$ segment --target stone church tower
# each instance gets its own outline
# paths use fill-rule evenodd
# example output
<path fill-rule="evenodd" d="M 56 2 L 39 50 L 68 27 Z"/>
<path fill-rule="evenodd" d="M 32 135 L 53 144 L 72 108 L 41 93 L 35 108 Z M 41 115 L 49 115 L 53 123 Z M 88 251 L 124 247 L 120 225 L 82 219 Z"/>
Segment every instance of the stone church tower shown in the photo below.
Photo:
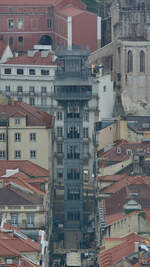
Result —
<path fill-rule="evenodd" d="M 112 79 L 114 82 L 114 89 L 116 93 L 116 99 L 114 109 L 114 115 L 133 114 L 150 115 L 150 0 L 105 0 L 104 17 L 102 23 L 102 48 L 96 52 L 100 63 L 104 65 L 104 74 L 110 72 Z"/>

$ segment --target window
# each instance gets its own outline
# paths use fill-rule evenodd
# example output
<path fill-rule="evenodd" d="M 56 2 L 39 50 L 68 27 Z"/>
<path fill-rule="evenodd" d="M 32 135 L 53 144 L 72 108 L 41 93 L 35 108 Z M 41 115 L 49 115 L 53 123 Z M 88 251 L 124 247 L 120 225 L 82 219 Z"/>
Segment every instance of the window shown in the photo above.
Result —
<path fill-rule="evenodd" d="M 36 158 L 36 150 L 31 150 L 30 153 L 30 158 Z"/>
<path fill-rule="evenodd" d="M 67 171 L 67 179 L 70 180 L 79 180 L 80 178 L 80 169 L 78 168 L 68 168 Z"/>
<path fill-rule="evenodd" d="M 18 97 L 18 102 L 22 102 L 23 100 L 23 98 L 22 97 Z"/>
<path fill-rule="evenodd" d="M 17 25 L 18 29 L 23 29 L 24 25 L 24 20 L 21 18 L 20 17 L 17 21 Z"/>
<path fill-rule="evenodd" d="M 18 36 L 18 44 L 21 45 L 23 44 L 23 36 Z"/>
<path fill-rule="evenodd" d="M 80 211 L 68 211 L 67 213 L 67 217 L 68 221 L 80 221 Z"/>
<path fill-rule="evenodd" d="M 11 68 L 7 68 L 5 69 L 4 70 L 4 74 L 11 74 Z"/>
<path fill-rule="evenodd" d="M 84 138 L 88 138 L 89 133 L 88 132 L 88 128 L 83 128 L 83 136 Z"/>
<path fill-rule="evenodd" d="M 43 69 L 41 71 L 41 75 L 45 76 L 44 75 L 46 76 L 49 75 L 49 70 Z"/>
<path fill-rule="evenodd" d="M 36 133 L 30 133 L 30 141 L 36 141 Z"/>
<path fill-rule="evenodd" d="M 10 86 L 5 86 L 5 90 L 6 92 L 10 92 Z"/>
<path fill-rule="evenodd" d="M 29 69 L 29 75 L 35 75 L 36 74 L 35 69 Z"/>
<path fill-rule="evenodd" d="M 8 29 L 13 29 L 14 27 L 14 20 L 12 19 L 8 19 Z"/>
<path fill-rule="evenodd" d="M 68 186 L 67 193 L 67 199 L 70 200 L 80 200 L 80 188 L 77 186 L 70 186 L 69 188 Z"/>
<path fill-rule="evenodd" d="M 5 157 L 5 151 L 1 150 L 0 151 L 0 159 L 4 159 Z"/>
<path fill-rule="evenodd" d="M 103 86 L 103 92 L 106 92 L 106 86 Z"/>
<path fill-rule="evenodd" d="M 41 97 L 41 104 L 42 106 L 46 106 L 47 104 L 47 98 L 45 97 Z"/>
<path fill-rule="evenodd" d="M 80 159 L 80 148 L 79 144 L 75 144 L 77 145 L 67 145 L 67 158 L 70 159 Z"/>
<path fill-rule="evenodd" d="M 128 51 L 127 60 L 127 71 L 128 73 L 133 71 L 133 56 L 131 51 Z"/>
<path fill-rule="evenodd" d="M 11 224 L 13 225 L 17 225 L 18 223 L 18 215 L 16 214 L 11 214 Z"/>
<path fill-rule="evenodd" d="M 52 28 L 52 19 L 48 18 L 47 21 L 47 28 Z"/>
<path fill-rule="evenodd" d="M 30 225 L 34 226 L 34 214 L 30 213 L 32 214 L 27 214 L 27 224 Z"/>
<path fill-rule="evenodd" d="M 34 97 L 30 97 L 29 100 L 29 104 L 33 106 L 34 104 L 35 106 L 35 98 Z"/>
<path fill-rule="evenodd" d="M 35 91 L 35 87 L 31 86 L 29 88 L 29 93 L 30 95 L 34 95 Z"/>
<path fill-rule="evenodd" d="M 20 150 L 16 150 L 15 153 L 15 157 L 16 159 L 21 158 L 21 151 Z"/>
<path fill-rule="evenodd" d="M 57 120 L 62 120 L 62 112 L 58 111 L 60 112 L 57 112 Z"/>
<path fill-rule="evenodd" d="M 41 93 L 42 95 L 46 95 L 47 91 L 47 87 L 41 87 Z"/>
<path fill-rule="evenodd" d="M 15 120 L 15 125 L 20 125 L 20 120 L 21 119 L 17 118 Z"/>
<path fill-rule="evenodd" d="M 57 143 L 57 153 L 63 153 L 63 144 L 61 143 Z"/>
<path fill-rule="evenodd" d="M 63 179 L 63 169 L 62 168 L 58 168 L 57 171 L 57 179 Z"/>
<path fill-rule="evenodd" d="M 57 137 L 62 137 L 63 135 L 63 128 L 61 127 L 57 127 Z"/>
<path fill-rule="evenodd" d="M 9 44 L 11 47 L 14 43 L 14 37 L 13 36 L 9 36 Z"/>
<path fill-rule="evenodd" d="M 0 142 L 4 142 L 5 140 L 5 133 L 0 133 Z"/>
<path fill-rule="evenodd" d="M 131 149 L 127 149 L 126 152 L 127 155 L 132 155 L 132 150 Z"/>
<path fill-rule="evenodd" d="M 17 88 L 17 92 L 20 94 L 24 93 L 23 92 L 23 87 L 22 86 L 18 86 Z"/>
<path fill-rule="evenodd" d="M 20 142 L 21 140 L 21 134 L 19 133 L 15 133 L 15 142 Z"/>
<path fill-rule="evenodd" d="M 17 69 L 17 75 L 23 75 L 24 74 L 24 70 L 22 69 Z"/>
<path fill-rule="evenodd" d="M 88 111 L 84 111 L 83 118 L 84 121 L 89 121 L 89 112 Z"/>
<path fill-rule="evenodd" d="M 145 72 L 145 55 L 144 51 L 141 51 L 140 54 L 140 72 Z"/>
<path fill-rule="evenodd" d="M 57 165 L 63 165 L 63 158 L 57 158 Z"/>

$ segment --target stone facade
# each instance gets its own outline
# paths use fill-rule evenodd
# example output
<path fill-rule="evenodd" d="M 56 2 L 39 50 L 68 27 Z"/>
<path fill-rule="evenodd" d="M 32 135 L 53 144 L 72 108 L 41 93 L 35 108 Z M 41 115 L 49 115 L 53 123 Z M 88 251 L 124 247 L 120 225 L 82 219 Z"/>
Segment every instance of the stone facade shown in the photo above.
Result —
<path fill-rule="evenodd" d="M 114 85 L 114 89 L 116 93 L 116 98 L 114 108 L 114 115 L 133 114 L 149 114 L 150 110 L 149 103 L 150 97 L 149 82 L 150 67 L 149 63 L 150 51 L 150 25 L 149 27 L 150 19 L 150 8 L 149 1 L 139 0 L 130 1 L 126 0 L 119 1 L 115 0 L 111 2 L 107 0 L 105 4 L 105 12 L 104 19 L 102 23 L 102 48 L 91 54 L 89 61 L 91 63 L 96 61 L 104 66 L 104 71 L 111 74 Z M 107 35 L 105 33 L 107 29 Z"/>

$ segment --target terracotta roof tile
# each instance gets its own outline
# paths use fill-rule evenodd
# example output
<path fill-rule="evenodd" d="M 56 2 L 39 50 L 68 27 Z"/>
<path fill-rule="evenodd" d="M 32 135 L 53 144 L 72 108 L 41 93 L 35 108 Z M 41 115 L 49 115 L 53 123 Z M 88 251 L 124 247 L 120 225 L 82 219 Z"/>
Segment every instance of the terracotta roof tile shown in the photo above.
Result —
<path fill-rule="evenodd" d="M 33 195 L 21 192 L 21 194 L 19 190 L 15 190 L 11 188 L 7 188 L 3 187 L 5 188 L 0 188 L 0 205 L 27 205 L 42 204 L 42 200 L 41 198 L 34 195 L 33 197 Z"/>
<path fill-rule="evenodd" d="M 19 170 L 23 172 L 29 176 L 35 178 L 42 177 L 49 177 L 49 175 L 50 175 L 48 170 L 34 163 L 27 160 L 1 160 L 0 163 L 0 176 L 5 175 L 7 169 L 15 169 L 19 168 Z"/>
<path fill-rule="evenodd" d="M 68 6 L 63 9 L 61 9 L 61 12 L 67 15 L 71 16 L 75 16 L 80 14 L 86 11 L 73 7 L 72 5 L 70 6 Z"/>
<path fill-rule="evenodd" d="M 122 241 L 122 243 L 111 248 L 106 250 L 100 251 L 99 256 L 99 266 L 104 267 L 109 267 L 114 264 L 115 264 L 119 261 L 125 257 L 129 255 L 135 251 L 135 242 L 143 242 L 141 241 L 146 240 L 150 241 L 149 239 L 146 239 L 135 234 L 136 233 L 132 233 L 128 235 L 122 238 L 120 238 L 116 239 Z M 111 240 L 111 239 L 112 238 L 108 239 Z"/>
<path fill-rule="evenodd" d="M 13 58 L 4 63 L 5 64 L 13 64 L 18 65 L 16 64 L 23 65 L 48 65 L 48 66 L 52 65 L 56 65 L 56 61 L 53 61 L 53 55 L 50 51 L 46 57 L 42 57 L 41 54 L 41 52 L 37 51 L 39 52 L 36 52 L 33 56 L 29 56 L 26 54 L 25 54 L 21 56 L 19 56 L 15 58 Z"/>
<path fill-rule="evenodd" d="M 7 105 L 0 105 L 0 119 L 2 119 L 2 114 L 5 113 L 6 115 L 6 119 L 7 119 L 16 113 L 17 114 L 18 112 L 22 114 L 26 115 L 27 120 L 26 121 L 27 126 L 44 126 L 48 128 L 49 128 L 53 127 L 54 119 L 54 117 L 43 111 L 26 103 L 22 102 L 19 102 L 15 101 L 14 103 Z"/>

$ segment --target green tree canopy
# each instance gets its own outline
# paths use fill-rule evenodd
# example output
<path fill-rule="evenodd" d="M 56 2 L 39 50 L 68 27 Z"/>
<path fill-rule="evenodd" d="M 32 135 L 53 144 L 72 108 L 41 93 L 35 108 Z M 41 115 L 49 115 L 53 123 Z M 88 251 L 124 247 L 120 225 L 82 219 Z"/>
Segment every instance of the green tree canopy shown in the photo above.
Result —
<path fill-rule="evenodd" d="M 88 10 L 97 14 L 99 14 L 99 9 L 102 7 L 105 0 L 82 0 L 87 6 L 87 8 Z"/>

